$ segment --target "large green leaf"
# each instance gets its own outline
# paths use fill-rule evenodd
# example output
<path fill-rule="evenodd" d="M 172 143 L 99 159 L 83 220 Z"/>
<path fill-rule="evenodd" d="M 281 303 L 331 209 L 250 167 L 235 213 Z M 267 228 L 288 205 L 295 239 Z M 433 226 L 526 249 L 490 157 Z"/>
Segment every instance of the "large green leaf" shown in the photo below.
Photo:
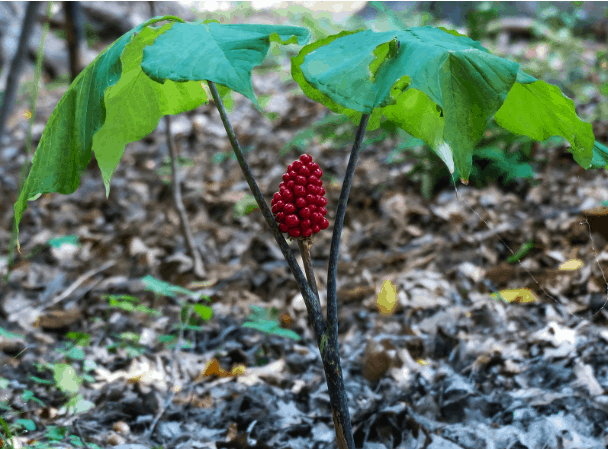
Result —
<path fill-rule="evenodd" d="M 178 17 L 166 16 L 147 21 L 125 34 L 95 59 L 72 83 L 51 115 L 33 159 L 30 173 L 15 205 L 15 221 L 17 230 L 28 201 L 38 198 L 41 194 L 55 192 L 65 194 L 73 193 L 79 185 L 81 172 L 86 169 L 93 153 L 99 165 L 107 194 L 109 194 L 110 179 L 122 156 L 127 143 L 139 140 L 154 130 L 163 115 L 179 113 L 196 108 L 208 99 L 200 80 L 209 79 L 220 83 L 221 92 L 226 92 L 225 85 L 255 100 L 251 86 L 251 68 L 264 60 L 272 40 L 284 44 L 306 42 L 310 32 L 304 28 L 266 25 L 221 25 L 217 23 L 201 24 L 186 24 Z M 144 65 L 154 73 L 153 79 L 147 76 L 142 69 Z M 168 20 L 172 22 L 161 27 L 151 27 L 155 23 Z M 180 25 L 176 34 L 171 31 L 175 25 Z M 190 79 L 176 68 L 189 72 Z M 173 58 L 167 58 L 168 47 Z M 161 38 L 160 46 L 152 45 Z M 147 61 L 141 63 L 147 53 Z"/>
<path fill-rule="evenodd" d="M 576 161 L 584 167 L 597 166 L 604 160 L 596 143 L 595 150 L 591 125 L 581 121 L 576 115 L 573 103 L 555 87 L 537 80 L 521 71 L 517 63 L 492 55 L 476 41 L 452 31 L 430 27 L 416 27 L 405 30 L 376 33 L 372 31 L 339 34 L 304 47 L 298 56 L 292 59 L 292 75 L 307 95 L 336 112 L 344 113 L 355 121 L 363 113 L 372 113 L 369 129 L 377 127 L 381 113 L 413 136 L 424 140 L 444 161 L 452 173 L 457 169 L 464 183 L 469 178 L 474 147 L 482 137 L 489 119 L 495 115 L 497 123 L 511 131 L 539 140 L 555 135 L 563 136 L 569 141 Z"/>
<path fill-rule="evenodd" d="M 106 104 L 104 97 L 107 88 L 116 84 L 123 74 L 121 55 L 136 34 L 141 32 L 147 26 L 165 20 L 182 20 L 172 16 L 153 18 L 126 33 L 103 52 L 75 79 L 61 99 L 49 119 L 35 153 L 28 177 L 14 206 L 17 230 L 28 200 L 36 199 L 41 194 L 55 192 L 65 194 L 74 193 L 80 182 L 80 174 L 90 162 L 93 149 L 97 158 L 103 158 L 105 151 L 110 153 L 124 150 L 124 137 L 122 133 L 116 136 L 116 140 L 108 143 L 109 147 L 93 147 L 94 136 L 103 126 L 107 116 L 112 116 L 111 105 Z M 139 111 L 132 117 L 123 116 L 123 132 L 127 132 L 135 126 L 139 126 L 140 114 L 146 111 Z M 108 175 L 104 173 L 104 179 L 109 179 Z M 199 90 L 205 93 L 199 85 Z"/>
<path fill-rule="evenodd" d="M 262 63 L 266 56 L 271 42 L 277 42 L 283 44 L 304 44 L 309 40 L 310 34 L 309 30 L 300 27 L 250 24 L 235 24 L 223 25 L 216 22 L 177 23 L 163 35 L 156 39 L 153 45 L 145 49 L 142 65 L 144 72 L 151 78 L 160 82 L 167 80 L 180 81 L 209 80 L 227 87 L 246 96 L 259 108 L 251 83 L 251 69 Z"/>
<path fill-rule="evenodd" d="M 563 94 L 559 88 L 521 72 L 503 104 L 495 116 L 496 124 L 514 133 L 527 136 L 535 140 L 542 141 L 552 136 L 562 136 L 572 145 L 570 149 L 576 162 L 586 169 L 590 167 L 593 155 L 594 140 L 592 125 L 581 120 L 576 114 L 574 102 Z"/>
<path fill-rule="evenodd" d="M 93 141 L 93 152 L 101 170 L 107 196 L 110 188 L 110 179 L 121 158 L 128 143 L 137 141 L 151 133 L 157 126 L 162 117 L 169 114 L 174 115 L 197 108 L 208 99 L 200 82 L 187 82 L 179 83 L 171 81 L 161 84 L 150 79 L 141 69 L 142 53 L 145 47 L 150 45 L 160 36 L 177 23 L 172 23 L 157 29 L 145 27 L 126 47 L 121 57 L 122 67 L 122 75 L 118 83 L 105 90 L 104 103 L 108 112 L 103 126 L 95 135 Z"/>

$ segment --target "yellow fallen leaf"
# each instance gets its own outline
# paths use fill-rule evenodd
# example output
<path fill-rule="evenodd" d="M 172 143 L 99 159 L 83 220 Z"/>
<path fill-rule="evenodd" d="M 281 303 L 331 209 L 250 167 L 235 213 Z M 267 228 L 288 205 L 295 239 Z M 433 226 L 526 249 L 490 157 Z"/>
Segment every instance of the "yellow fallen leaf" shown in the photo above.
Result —
<path fill-rule="evenodd" d="M 558 269 L 561 271 L 573 271 L 578 269 L 582 267 L 584 263 L 580 260 L 576 259 L 571 259 L 561 264 Z"/>
<path fill-rule="evenodd" d="M 522 288 L 518 289 L 513 289 L 501 290 L 498 294 L 494 293 L 490 297 L 503 299 L 505 301 L 510 303 L 513 302 L 523 303 L 534 302 L 538 301 L 538 299 L 530 289 L 526 288 Z"/>
<path fill-rule="evenodd" d="M 395 309 L 397 302 L 396 288 L 388 279 L 383 282 L 383 284 L 377 300 L 377 305 L 379 310 L 382 315 L 389 315 L 393 313 Z"/>

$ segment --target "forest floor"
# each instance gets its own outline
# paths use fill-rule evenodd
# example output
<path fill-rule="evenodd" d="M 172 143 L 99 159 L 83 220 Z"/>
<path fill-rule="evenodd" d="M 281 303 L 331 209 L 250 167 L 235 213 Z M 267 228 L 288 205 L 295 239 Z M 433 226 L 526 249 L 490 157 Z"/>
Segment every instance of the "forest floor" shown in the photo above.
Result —
<path fill-rule="evenodd" d="M 30 203 L 20 226 L 21 252 L 0 291 L 0 413 L 13 430 L 16 447 L 98 447 L 149 448 L 332 448 L 335 438 L 323 370 L 301 294 L 258 208 L 252 210 L 248 188 L 212 103 L 172 119 L 171 130 L 181 157 L 183 200 L 206 273 L 202 279 L 195 276 L 172 198 L 164 119 L 150 136 L 128 145 L 106 198 L 99 170 L 93 160 L 74 195 L 46 195 Z M 393 158 L 397 137 L 368 142 L 361 155 L 348 204 L 338 269 L 339 324 L 342 365 L 357 448 L 390 448 L 605 448 L 608 444 L 608 310 L 606 306 L 608 282 L 608 173 L 604 170 L 585 171 L 575 164 L 565 145 L 534 145 L 534 180 L 518 180 L 505 187 L 495 182 L 482 188 L 444 183 L 434 185 L 429 200 L 421 194 L 421 178 L 410 174 L 419 162 L 411 151 Z M 289 65 L 276 70 L 259 70 L 252 76 L 256 96 L 269 99 L 262 115 L 243 97 L 235 95 L 230 118 L 260 188 L 269 202 L 287 166 L 303 152 L 310 153 L 324 171 L 330 227 L 318 235 L 311 252 L 323 305 L 325 300 L 327 262 L 335 211 L 350 148 L 335 136 L 355 130 L 346 122 L 328 139 L 291 140 L 329 114 L 326 109 L 302 95 L 288 79 Z M 14 111 L 9 142 L 0 148 L 0 274 L 7 275 L 9 231 L 25 153 L 24 103 Z M 257 306 L 266 308 L 267 318 L 298 334 L 299 340 L 242 327 Z M 34 142 L 65 89 L 41 88 Z M 396 288 L 397 306 L 390 315 L 381 314 L 377 298 L 387 280 Z M 192 293 L 151 292 L 146 275 L 188 289 Z M 214 316 L 202 321 L 186 304 L 210 305 Z M 511 264 L 508 259 L 530 240 L 529 251 Z M 608 129 L 605 122 L 596 122 L 595 130 Z"/>

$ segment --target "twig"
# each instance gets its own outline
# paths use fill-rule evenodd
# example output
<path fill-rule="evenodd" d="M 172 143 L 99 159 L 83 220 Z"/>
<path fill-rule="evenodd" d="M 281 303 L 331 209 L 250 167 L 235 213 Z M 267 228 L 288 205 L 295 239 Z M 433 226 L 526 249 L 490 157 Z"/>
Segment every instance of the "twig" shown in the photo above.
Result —
<path fill-rule="evenodd" d="M 26 10 L 21 29 L 21 32 L 17 49 L 12 60 L 2 102 L 2 106 L 0 109 L 0 136 L 2 135 L 6 121 L 11 113 L 14 103 L 18 88 L 19 77 L 22 70 L 24 61 L 27 56 L 27 50 L 28 42 L 32 34 L 32 31 L 36 23 L 36 15 L 41 2 L 31 1 L 27 5 Z M 26 148 L 26 152 L 29 152 L 29 148 Z"/>
<path fill-rule="evenodd" d="M 172 402 L 175 396 L 175 389 L 177 375 L 176 371 L 177 361 L 177 353 L 181 346 L 183 338 L 184 327 L 182 322 L 181 324 L 178 339 L 172 353 L 173 358 L 171 383 L 170 388 L 170 392 L 161 408 L 156 415 L 147 432 L 147 438 L 151 437 L 160 419 Z M 189 322 L 192 313 L 191 308 L 187 308 L 187 311 L 185 323 Z"/>
<path fill-rule="evenodd" d="M 81 6 L 79 1 L 64 1 L 63 4 L 65 16 L 65 23 L 70 61 L 70 66 L 71 80 L 74 81 L 82 69 L 82 48 L 83 36 L 82 15 Z"/>
<path fill-rule="evenodd" d="M 302 257 L 304 267 L 309 286 L 310 286 L 314 294 L 320 299 L 319 295 L 316 281 L 312 265 L 312 261 L 310 255 L 310 250 L 313 244 L 314 234 L 309 237 L 304 239 L 297 239 L 297 241 Z"/>
<path fill-rule="evenodd" d="M 172 164 L 172 172 L 173 194 L 174 203 L 179 215 L 180 223 L 185 239 L 193 260 L 193 270 L 195 275 L 200 278 L 204 277 L 206 273 L 203 264 L 200 253 L 197 248 L 190 228 L 186 211 L 182 199 L 181 190 L 181 186 L 178 174 L 177 156 L 170 129 L 171 122 L 170 115 L 165 115 L 166 129 L 166 137 Z"/>
<path fill-rule="evenodd" d="M 237 140 L 233 129 L 228 119 L 227 114 L 216 87 L 212 81 L 207 81 L 212 96 L 215 103 L 237 159 L 253 195 L 259 207 L 293 274 L 299 289 L 303 296 L 318 345 L 321 345 L 321 340 L 326 329 L 326 324 L 322 312 L 319 300 L 308 284 L 306 279 L 285 239 L 280 231 L 271 211 L 266 202 L 257 184 L 245 159 L 241 148 Z"/>
<path fill-rule="evenodd" d="M 115 261 L 109 261 L 96 268 L 92 269 L 88 271 L 82 275 L 74 282 L 61 294 L 54 298 L 46 304 L 42 305 L 42 309 L 45 309 L 54 305 L 55 305 L 68 297 L 83 283 L 88 279 L 98 273 L 104 271 L 115 264 Z"/>

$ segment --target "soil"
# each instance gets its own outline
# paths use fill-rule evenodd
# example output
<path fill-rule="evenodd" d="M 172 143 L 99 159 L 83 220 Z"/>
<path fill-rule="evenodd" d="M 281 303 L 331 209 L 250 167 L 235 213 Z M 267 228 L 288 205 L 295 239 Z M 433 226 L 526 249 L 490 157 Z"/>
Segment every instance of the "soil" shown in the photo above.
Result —
<path fill-rule="evenodd" d="M 335 437 L 322 365 L 298 288 L 259 210 L 242 212 L 250 192 L 212 103 L 173 118 L 170 130 L 181 157 L 193 161 L 180 167 L 183 201 L 206 274 L 196 278 L 172 196 L 164 119 L 150 136 L 128 145 L 106 198 L 99 170 L 93 160 L 74 195 L 50 194 L 30 203 L 20 227 L 21 252 L 8 272 L 9 231 L 25 152 L 27 96 L 21 96 L 0 151 L 0 273 L 8 278 L 0 288 L 0 328 L 24 338 L 0 334 L 0 380 L 7 380 L 0 392 L 4 419 L 12 426 L 20 419 L 33 420 L 36 430 L 20 431 L 16 443 L 23 446 L 75 447 L 80 444 L 129 448 L 333 448 Z M 418 161 L 408 152 L 397 162 L 387 163 L 399 139 L 391 137 L 365 145 L 354 177 L 341 242 L 338 279 L 340 353 L 357 448 L 475 449 L 480 448 L 603 448 L 608 446 L 608 380 L 607 331 L 608 206 L 608 172 L 580 169 L 564 145 L 535 146 L 535 178 L 506 185 L 494 182 L 482 188 L 444 183 L 435 185 L 430 199 L 423 198 L 421 181 L 410 173 Z M 271 97 L 262 115 L 247 99 L 235 93 L 230 118 L 249 164 L 269 204 L 287 166 L 305 151 L 323 168 L 330 228 L 317 234 L 311 253 L 323 307 L 327 281 L 327 263 L 336 207 L 350 149 L 341 139 L 313 137 L 300 148 L 288 142 L 330 113 L 303 95 L 289 79 L 288 58 L 283 68 L 257 71 L 252 78 L 256 95 Z M 78 415 L 64 405 L 75 395 L 57 388 L 53 368 L 66 363 L 84 380 L 77 390 L 81 404 L 93 406 Z M 299 340 L 243 327 L 254 306 L 267 308 L 282 328 L 297 333 Z M 66 86 L 53 90 L 42 85 L 34 130 L 33 149 Z M 142 280 L 147 275 L 189 289 L 194 293 L 165 296 L 150 291 Z M 209 305 L 214 316 L 206 321 L 191 315 L 184 327 L 183 304 Z M 49 245 L 50 239 L 76 234 L 75 244 Z M 529 240 L 532 248 L 518 261 L 506 261 Z M 158 311 L 126 310 L 125 301 Z M 72 345 L 83 334 L 90 335 L 87 345 Z M 606 122 L 595 122 L 595 131 L 608 130 Z M 344 129 L 354 135 L 355 124 L 344 124 Z M 55 440 L 49 437 L 53 425 L 59 433 Z M 595 134 L 605 144 L 608 135 Z"/>

